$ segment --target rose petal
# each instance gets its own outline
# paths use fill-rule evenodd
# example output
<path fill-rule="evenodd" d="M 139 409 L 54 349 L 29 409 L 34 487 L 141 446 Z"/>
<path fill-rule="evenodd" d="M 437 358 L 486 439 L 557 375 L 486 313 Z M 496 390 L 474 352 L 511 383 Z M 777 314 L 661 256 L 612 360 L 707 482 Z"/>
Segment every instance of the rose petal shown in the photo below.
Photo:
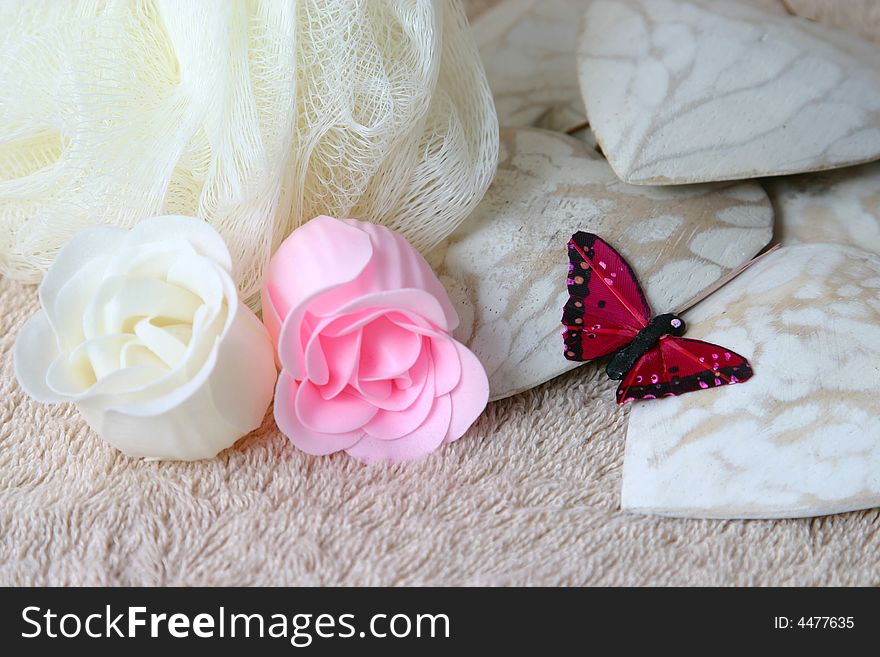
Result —
<path fill-rule="evenodd" d="M 382 315 L 363 327 L 358 374 L 358 378 L 364 380 L 375 380 L 392 379 L 407 371 L 412 367 L 422 351 L 422 337 L 402 328 Z"/>
<path fill-rule="evenodd" d="M 368 308 L 368 309 L 335 317 L 323 319 L 319 329 L 322 335 L 330 337 L 337 337 L 357 331 L 374 320 L 388 313 L 388 309 L 384 308 Z"/>
<path fill-rule="evenodd" d="M 266 277 L 264 300 L 273 306 L 275 315 L 281 319 L 282 325 L 278 333 L 278 358 L 296 379 L 305 378 L 299 358 L 302 351 L 300 325 L 308 301 L 320 294 L 354 280 L 363 272 L 373 254 L 369 236 L 357 228 L 330 217 L 320 216 L 310 221 L 296 230 L 284 241 L 270 261 Z"/>
<path fill-rule="evenodd" d="M 106 334 L 128 332 L 134 327 L 134 319 L 146 316 L 171 319 L 177 321 L 192 321 L 195 312 L 203 303 L 202 299 L 182 288 L 157 279 L 116 276 L 105 280 L 86 308 L 83 320 L 84 331 L 87 340 Z"/>
<path fill-rule="evenodd" d="M 363 425 L 363 430 L 370 436 L 383 440 L 395 440 L 412 432 L 425 421 L 433 406 L 435 397 L 434 374 L 434 367 L 430 359 L 428 359 L 424 386 L 414 403 L 405 409 L 397 411 L 379 410 L 371 421 Z"/>
<path fill-rule="evenodd" d="M 303 378 L 298 359 L 301 349 L 299 326 L 306 311 L 327 317 L 372 307 L 415 308 L 445 330 L 451 330 L 457 325 L 458 317 L 441 283 L 422 256 L 401 236 L 385 227 L 353 220 L 338 220 L 321 215 L 298 229 L 285 241 L 270 263 L 265 296 L 282 322 L 278 337 L 280 360 L 298 380 Z M 270 311 L 270 324 L 276 319 Z"/>
<path fill-rule="evenodd" d="M 260 322 L 250 310 L 235 298 L 234 285 L 228 275 L 224 272 L 229 287 L 226 293 L 233 295 L 231 309 L 224 302 L 224 312 L 213 325 L 207 326 L 199 319 L 207 314 L 203 305 L 197 312 L 193 326 L 193 335 L 182 360 L 172 369 L 162 367 L 162 374 L 149 383 L 144 376 L 140 381 L 127 378 L 124 370 L 110 374 L 80 396 L 76 401 L 112 404 L 134 414 L 157 415 L 174 406 L 206 385 L 216 366 L 220 350 L 229 350 L 228 335 L 238 322 Z M 262 334 L 268 341 L 268 337 L 261 325 Z M 242 354 L 249 354 L 251 350 L 244 350 Z M 224 271 L 217 265 L 218 272 Z"/>
<path fill-rule="evenodd" d="M 406 390 L 410 388 L 413 384 L 413 380 L 411 372 L 404 372 L 393 380 L 393 384 L 396 390 Z"/>
<path fill-rule="evenodd" d="M 277 381 L 274 406 L 274 416 L 279 428 L 297 448 L 311 455 L 324 455 L 346 449 L 356 443 L 363 435 L 362 431 L 332 434 L 314 431 L 301 422 L 294 411 L 299 384 L 287 371 L 282 371 Z"/>
<path fill-rule="evenodd" d="M 217 403 L 216 413 L 224 416 L 228 425 L 253 428 L 255 414 L 261 418 L 271 398 L 276 376 L 269 338 L 264 326 L 248 308 L 239 302 L 229 313 L 230 321 L 219 336 L 215 336 L 207 359 L 196 372 L 175 371 L 151 385 L 134 389 L 127 395 L 111 394 L 117 389 L 105 387 L 105 381 L 127 370 L 120 370 L 93 386 L 96 393 L 108 393 L 110 403 L 121 412 L 131 415 L 147 417 L 160 415 L 174 408 L 201 391 L 208 390 Z M 247 385 L 242 387 L 241 382 L 243 372 L 247 372 Z"/>
<path fill-rule="evenodd" d="M 458 316 L 445 289 L 425 259 L 402 235 L 384 226 L 350 219 L 342 219 L 346 224 L 357 227 L 369 235 L 374 254 L 367 268 L 355 283 L 358 289 L 356 294 L 349 294 L 348 299 L 355 299 L 374 293 L 411 289 L 416 290 L 423 290 L 439 302 L 444 319 L 436 324 L 447 330 L 452 331 L 458 324 Z M 389 307 L 397 307 L 397 304 L 384 304 Z"/>
<path fill-rule="evenodd" d="M 391 380 L 380 380 L 372 381 L 355 379 L 353 386 L 367 401 L 374 403 L 388 399 L 394 391 L 394 387 Z"/>
<path fill-rule="evenodd" d="M 40 310 L 25 322 L 20 330 L 14 346 L 14 372 L 21 387 L 31 398 L 44 403 L 53 403 L 65 401 L 64 397 L 53 391 L 47 384 L 47 373 L 52 363 L 59 355 L 56 339 L 46 313 Z"/>
<path fill-rule="evenodd" d="M 217 347 L 217 355 L 213 371 L 207 382 L 219 413 L 223 415 L 229 424 L 237 427 L 240 436 L 258 427 L 262 422 L 272 398 L 277 376 L 271 345 L 266 329 L 254 313 L 242 304 L 222 340 Z M 242 385 L 242 372 L 246 372 L 246 384 Z"/>
<path fill-rule="evenodd" d="M 177 240 L 184 240 L 194 247 L 197 252 L 215 262 L 227 272 L 231 272 L 232 266 L 229 251 L 222 237 L 209 225 L 203 220 L 180 215 L 167 215 L 145 219 L 139 222 L 129 231 L 123 231 L 125 235 L 123 244 L 141 246 L 148 244 L 166 242 Z M 105 249 L 105 253 L 113 252 Z"/>
<path fill-rule="evenodd" d="M 39 289 L 39 295 L 42 306 L 47 312 L 53 312 L 60 290 L 82 269 L 89 263 L 96 259 L 106 258 L 108 253 L 114 253 L 127 234 L 125 229 L 107 226 L 91 226 L 78 231 L 57 255 L 45 275 Z"/>
<path fill-rule="evenodd" d="M 357 365 L 361 341 L 361 332 L 355 332 L 335 338 L 321 338 L 329 372 L 329 381 L 320 388 L 321 395 L 326 399 L 334 398 L 354 379 Z"/>
<path fill-rule="evenodd" d="M 62 286 L 56 295 L 52 306 L 44 306 L 62 351 L 70 352 L 85 339 L 83 318 L 89 303 L 100 287 L 105 275 L 106 263 L 98 259 L 87 263 Z"/>
<path fill-rule="evenodd" d="M 388 314 L 388 318 L 400 327 L 418 334 L 433 338 L 446 338 L 451 337 L 449 333 L 438 328 L 426 318 L 407 311 L 396 311 Z"/>
<path fill-rule="evenodd" d="M 305 346 L 303 357 L 305 365 L 305 378 L 319 385 L 325 385 L 332 375 L 326 351 L 329 345 L 328 338 L 337 338 L 360 332 L 361 328 L 387 312 L 385 309 L 368 309 L 370 310 L 347 314 L 339 317 L 321 318 L 308 313 L 303 317 L 301 336 Z M 352 363 L 344 364 L 342 368 L 353 372 L 358 359 L 358 352 L 354 352 Z M 358 340 L 358 351 L 360 347 L 360 340 Z"/>
<path fill-rule="evenodd" d="M 66 401 L 80 402 L 91 399 L 107 404 L 114 399 L 125 399 L 124 395 L 141 390 L 154 384 L 168 372 L 165 367 L 148 364 L 135 366 L 117 370 L 104 376 L 100 381 L 96 381 L 88 365 L 85 350 L 77 350 L 68 359 L 64 357 L 56 359 L 50 367 L 47 376 L 47 385 L 57 393 L 64 396 Z"/>
<path fill-rule="evenodd" d="M 380 409 L 395 412 L 402 411 L 412 406 L 420 396 L 427 383 L 430 355 L 427 350 L 423 350 L 413 367 L 406 373 L 395 379 L 394 388 L 388 398 L 372 402 Z"/>
<path fill-rule="evenodd" d="M 396 463 L 416 460 L 424 457 L 434 451 L 441 445 L 448 434 L 452 410 L 452 405 L 448 396 L 435 398 L 433 406 L 426 420 L 412 433 L 395 440 L 383 440 L 369 436 L 365 436 L 355 444 L 346 448 L 346 452 L 353 457 L 365 463 L 385 462 Z"/>
<path fill-rule="evenodd" d="M 325 400 L 321 396 L 318 387 L 307 380 L 300 383 L 294 405 L 296 414 L 302 423 L 314 431 L 326 433 L 345 433 L 361 428 L 375 416 L 378 410 L 375 406 L 356 395 L 343 391 L 334 398 Z"/>
<path fill-rule="evenodd" d="M 254 314 L 236 313 L 236 320 L 212 361 L 212 375 L 205 383 L 192 390 L 175 390 L 163 400 L 132 406 L 104 406 L 104 400 L 90 399 L 81 402 L 78 407 L 92 427 L 109 442 L 130 456 L 182 460 L 209 458 L 233 444 L 237 439 L 260 426 L 272 397 L 275 375 L 271 344 L 264 328 Z M 247 385 L 241 385 L 243 371 L 247 371 Z"/>
<path fill-rule="evenodd" d="M 169 242 L 154 243 L 142 245 L 136 244 L 122 244 L 105 258 L 101 260 L 104 272 L 106 276 L 118 275 L 122 274 L 158 278 L 165 278 L 168 271 L 175 261 L 183 253 L 189 253 L 193 257 L 204 260 L 190 243 L 180 238 Z"/>
<path fill-rule="evenodd" d="M 194 392 L 198 387 L 204 385 L 214 368 L 218 355 L 218 350 L 224 343 L 228 334 L 238 322 L 260 322 L 253 313 L 238 300 L 235 286 L 229 274 L 217 264 L 210 263 L 212 271 L 223 291 L 222 303 L 218 306 L 203 304 L 197 309 L 192 321 L 192 333 L 184 355 L 174 368 L 166 370 L 166 375 L 149 384 L 130 388 L 118 403 L 127 405 L 138 405 L 138 412 L 153 414 L 160 412 L 154 409 L 148 411 L 146 405 L 157 405 L 163 407 Z M 113 390 L 100 381 L 87 395 L 113 394 Z M 268 335 L 260 327 L 261 334 L 268 339 Z"/>
<path fill-rule="evenodd" d="M 263 286 L 260 293 L 261 303 L 261 311 L 262 319 L 269 333 L 275 354 L 276 364 L 280 366 L 280 360 L 278 353 L 279 337 L 283 320 L 271 300 L 268 287 Z"/>
<path fill-rule="evenodd" d="M 309 311 L 320 317 L 335 317 L 339 315 L 374 309 L 394 310 L 406 309 L 415 314 L 423 316 L 435 325 L 439 326 L 448 323 L 441 301 L 428 292 L 418 289 L 405 289 L 364 293 L 357 296 L 342 298 L 346 293 L 343 289 L 333 290 L 335 296 L 323 295 L 315 299 L 309 306 Z"/>
<path fill-rule="evenodd" d="M 167 365 L 152 352 L 138 341 L 130 341 L 122 347 L 120 354 L 120 366 L 124 368 L 133 367 L 138 367 L 146 365 L 153 365 L 159 367 L 163 372 L 167 372 Z"/>
<path fill-rule="evenodd" d="M 312 333 L 306 344 L 303 356 L 304 366 L 304 377 L 316 385 L 324 385 L 329 381 L 330 375 L 329 367 L 324 354 L 324 346 L 321 340 L 320 327 Z"/>
<path fill-rule="evenodd" d="M 183 358 L 188 344 L 179 340 L 177 336 L 154 323 L 156 318 L 151 316 L 138 321 L 134 327 L 134 332 L 141 342 L 150 352 L 154 354 L 169 368 L 173 367 Z M 118 361 L 116 367 L 120 367 Z"/>
<path fill-rule="evenodd" d="M 68 358 L 69 364 L 79 367 L 88 371 L 76 378 L 91 379 L 90 385 L 96 381 L 102 379 L 120 369 L 122 349 L 137 339 L 130 334 L 121 334 L 117 333 L 98 337 L 84 342 L 71 353 Z M 77 361 L 83 361 L 79 365 Z M 162 365 L 161 361 L 157 364 Z"/>
<path fill-rule="evenodd" d="M 450 393 L 460 382 L 462 374 L 462 369 L 456 341 L 449 337 L 429 338 L 435 373 L 435 395 L 440 396 Z"/>
<path fill-rule="evenodd" d="M 371 259 L 373 252 L 369 236 L 356 226 L 352 226 L 332 217 L 318 216 L 294 231 L 280 246 L 271 260 L 267 275 L 267 285 L 270 298 L 280 316 L 285 317 L 304 302 L 325 291 L 350 282 L 360 275 Z"/>
<path fill-rule="evenodd" d="M 168 282 L 190 292 L 201 299 L 203 303 L 211 307 L 216 307 L 223 301 L 224 293 L 223 287 L 220 281 L 221 277 L 217 275 L 216 269 L 219 265 L 198 255 L 188 245 L 181 248 L 182 254 L 178 254 L 173 263 L 168 267 L 166 275 L 162 277 Z"/>
<path fill-rule="evenodd" d="M 459 383 L 456 387 L 448 396 L 452 405 L 452 415 L 446 442 L 452 442 L 464 435 L 469 428 L 484 410 L 488 402 L 489 392 L 489 384 L 485 370 L 475 355 L 463 345 L 457 341 L 453 341 L 458 352 L 461 364 L 461 378 Z"/>

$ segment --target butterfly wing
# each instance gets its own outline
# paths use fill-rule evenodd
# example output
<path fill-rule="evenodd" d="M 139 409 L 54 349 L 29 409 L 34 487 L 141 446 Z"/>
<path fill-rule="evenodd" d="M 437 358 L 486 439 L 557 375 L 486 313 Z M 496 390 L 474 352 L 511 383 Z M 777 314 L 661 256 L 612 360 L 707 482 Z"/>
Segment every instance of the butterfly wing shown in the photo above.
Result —
<path fill-rule="evenodd" d="M 563 309 L 565 356 L 568 360 L 581 361 L 595 359 L 617 350 L 632 341 L 639 331 L 648 325 L 652 312 L 640 285 L 631 268 L 621 255 L 606 242 L 594 234 L 585 232 L 576 232 L 568 243 L 570 264 L 567 282 L 570 297 Z"/>
<path fill-rule="evenodd" d="M 754 374 L 749 362 L 742 356 L 728 349 L 711 343 L 669 335 L 665 335 L 647 352 L 640 358 L 618 387 L 617 396 L 618 404 L 640 399 L 651 399 L 666 396 L 674 396 L 697 390 L 744 382 Z"/>

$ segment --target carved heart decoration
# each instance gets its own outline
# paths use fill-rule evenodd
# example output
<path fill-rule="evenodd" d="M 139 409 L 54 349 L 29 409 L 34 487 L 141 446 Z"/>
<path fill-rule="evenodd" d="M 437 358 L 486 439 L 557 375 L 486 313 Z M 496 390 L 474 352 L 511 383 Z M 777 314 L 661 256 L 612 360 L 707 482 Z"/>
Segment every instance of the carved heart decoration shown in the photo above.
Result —
<path fill-rule="evenodd" d="M 635 403 L 630 414 L 623 474 L 622 507 L 627 510 L 678 516 L 722 518 L 773 518 L 823 515 L 880 505 L 880 271 L 880 257 L 842 245 L 812 244 L 785 247 L 771 254 L 686 314 L 690 337 L 719 343 L 748 357 L 756 374 L 746 383 L 688 395 Z"/>
<path fill-rule="evenodd" d="M 591 0 L 503 0 L 479 16 L 472 24 L 472 30 L 495 101 L 500 125 L 512 127 L 535 126 L 564 132 L 584 123 L 586 116 L 578 82 L 576 56 L 580 19 Z"/>
<path fill-rule="evenodd" d="M 817 243 L 839 243 L 858 247 L 875 254 L 880 254 L 880 163 L 872 163 L 857 167 L 800 176 L 782 177 L 763 183 L 776 209 L 775 225 L 776 237 L 782 244 Z"/>
<path fill-rule="evenodd" d="M 841 31 L 796 17 L 773 14 L 743 3 L 724 0 L 595 0 L 585 13 L 579 47 L 579 77 L 590 125 L 612 167 L 623 180 L 638 184 L 674 184 L 739 179 L 828 169 L 880 159 L 880 47 Z"/>
<path fill-rule="evenodd" d="M 503 129 L 500 160 L 495 180 L 471 217 L 428 257 L 456 306 L 462 321 L 454 336 L 474 351 L 489 373 L 491 398 L 498 399 L 529 389 L 579 365 L 563 358 L 560 317 L 567 294 L 565 280 L 568 270 L 567 241 L 576 230 L 595 232 L 613 244 L 635 269 L 656 312 L 673 309 L 752 256 L 769 242 L 772 232 L 772 211 L 764 190 L 756 183 L 693 186 L 686 188 L 632 186 L 619 181 L 604 159 L 577 139 L 538 129 Z"/>

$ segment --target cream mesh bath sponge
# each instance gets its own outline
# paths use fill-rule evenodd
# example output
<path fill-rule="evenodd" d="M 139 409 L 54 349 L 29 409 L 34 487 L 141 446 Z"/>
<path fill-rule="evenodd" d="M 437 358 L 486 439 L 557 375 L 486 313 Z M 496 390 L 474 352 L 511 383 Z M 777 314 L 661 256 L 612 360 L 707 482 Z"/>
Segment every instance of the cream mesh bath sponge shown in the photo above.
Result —
<path fill-rule="evenodd" d="M 83 226 L 100 222 L 128 226 L 147 216 L 192 213 L 213 225 L 225 238 L 235 261 L 235 278 L 243 298 L 253 301 L 271 252 L 292 230 L 315 215 L 349 216 L 393 226 L 424 251 L 443 239 L 474 207 L 490 182 L 497 157 L 497 118 L 482 68 L 458 0 L 263 0 L 207 3 L 196 0 L 36 1 L 0 4 L 0 271 L 22 281 L 37 282 L 63 244 Z"/>

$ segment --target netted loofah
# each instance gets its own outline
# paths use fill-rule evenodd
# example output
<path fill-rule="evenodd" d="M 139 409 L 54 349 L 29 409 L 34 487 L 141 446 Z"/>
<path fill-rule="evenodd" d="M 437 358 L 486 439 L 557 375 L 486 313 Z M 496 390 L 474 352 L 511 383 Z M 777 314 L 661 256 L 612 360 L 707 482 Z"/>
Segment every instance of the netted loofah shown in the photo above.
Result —
<path fill-rule="evenodd" d="M 491 180 L 497 156 L 497 119 L 484 74 L 458 0 L 291 0 L 207 3 L 179 0 L 96 2 L 40 2 L 0 3 L 0 271 L 21 281 L 38 282 L 60 247 L 83 226 L 100 222 L 128 226 L 155 214 L 193 214 L 211 223 L 226 239 L 235 263 L 234 275 L 242 297 L 253 302 L 271 252 L 293 229 L 316 215 L 351 216 L 392 226 L 423 251 L 443 239 L 472 210 Z"/>

